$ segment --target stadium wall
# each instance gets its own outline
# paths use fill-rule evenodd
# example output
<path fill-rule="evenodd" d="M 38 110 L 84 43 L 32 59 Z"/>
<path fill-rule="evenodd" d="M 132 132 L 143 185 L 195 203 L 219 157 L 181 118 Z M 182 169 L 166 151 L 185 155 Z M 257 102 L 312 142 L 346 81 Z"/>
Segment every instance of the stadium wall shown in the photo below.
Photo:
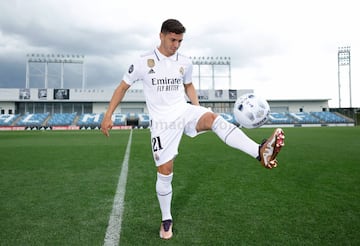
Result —
<path fill-rule="evenodd" d="M 280 100 L 269 100 L 269 103 L 271 107 L 271 111 L 274 112 L 316 112 L 329 111 L 329 105 L 328 103 L 329 99 L 296 99 L 298 100 L 290 99 L 284 99 Z"/>
<path fill-rule="evenodd" d="M 15 102 L 0 102 L 0 114 L 14 114 L 15 112 Z"/>
<path fill-rule="evenodd" d="M 0 114 L 9 114 L 40 113 L 68 113 L 77 112 L 78 114 L 85 113 L 101 113 L 106 111 L 108 103 L 112 96 L 114 89 L 74 89 L 39 88 L 21 89 L 17 88 L 3 89 L 0 88 Z M 250 88 L 245 90 L 198 90 L 199 100 L 202 105 L 216 109 L 220 112 L 232 112 L 232 103 L 235 102 L 236 98 L 244 93 L 253 92 Z M 272 112 L 308 112 L 329 111 L 328 103 L 329 99 L 306 99 L 302 100 L 284 99 L 282 100 L 268 100 L 271 108 Z M 122 104 L 116 109 L 115 113 L 148 113 L 143 92 L 141 89 L 130 89 L 125 96 Z M 24 105 L 29 105 L 29 107 L 24 107 Z"/>
<path fill-rule="evenodd" d="M 118 107 L 117 108 L 114 113 L 148 113 L 148 111 L 145 102 L 129 102 L 127 101 L 123 103 Z M 93 102 L 93 113 L 102 113 L 106 112 L 108 105 L 108 103 L 104 103 L 100 102 L 100 103 L 95 102 L 94 104 Z"/>

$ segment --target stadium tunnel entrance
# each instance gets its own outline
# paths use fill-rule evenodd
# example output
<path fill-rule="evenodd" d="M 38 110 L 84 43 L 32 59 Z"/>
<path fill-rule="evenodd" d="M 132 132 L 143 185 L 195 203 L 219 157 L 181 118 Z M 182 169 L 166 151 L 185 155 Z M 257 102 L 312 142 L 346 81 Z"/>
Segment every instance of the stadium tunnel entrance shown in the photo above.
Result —
<path fill-rule="evenodd" d="M 128 126 L 137 127 L 139 124 L 139 118 L 128 118 L 126 121 L 126 125 Z"/>

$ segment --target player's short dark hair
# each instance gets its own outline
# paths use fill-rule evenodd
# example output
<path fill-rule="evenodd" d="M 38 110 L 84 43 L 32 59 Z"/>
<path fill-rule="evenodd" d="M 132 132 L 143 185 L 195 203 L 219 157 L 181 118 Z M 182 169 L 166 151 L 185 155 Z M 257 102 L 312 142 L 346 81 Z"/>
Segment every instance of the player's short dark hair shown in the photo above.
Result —
<path fill-rule="evenodd" d="M 178 20 L 174 19 L 166 19 L 162 24 L 161 29 L 161 33 L 167 34 L 168 33 L 173 33 L 180 34 L 185 33 L 186 30 L 184 26 Z"/>

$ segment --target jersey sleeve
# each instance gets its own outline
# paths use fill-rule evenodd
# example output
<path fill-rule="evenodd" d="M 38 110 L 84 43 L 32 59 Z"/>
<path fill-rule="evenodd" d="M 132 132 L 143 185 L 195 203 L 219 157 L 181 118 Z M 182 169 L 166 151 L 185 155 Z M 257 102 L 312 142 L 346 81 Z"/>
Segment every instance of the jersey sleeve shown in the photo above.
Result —
<path fill-rule="evenodd" d="M 187 70 L 186 68 L 185 71 L 183 78 L 183 83 L 186 84 L 192 83 L 192 76 L 193 70 L 193 66 L 191 62 L 189 62 L 187 66 Z"/>
<path fill-rule="evenodd" d="M 142 75 L 141 71 L 142 71 L 140 64 L 140 59 L 137 60 L 131 64 L 126 72 L 123 77 L 123 81 L 124 81 L 129 85 L 131 85 L 135 83 L 136 81 L 141 80 L 142 80 Z"/>

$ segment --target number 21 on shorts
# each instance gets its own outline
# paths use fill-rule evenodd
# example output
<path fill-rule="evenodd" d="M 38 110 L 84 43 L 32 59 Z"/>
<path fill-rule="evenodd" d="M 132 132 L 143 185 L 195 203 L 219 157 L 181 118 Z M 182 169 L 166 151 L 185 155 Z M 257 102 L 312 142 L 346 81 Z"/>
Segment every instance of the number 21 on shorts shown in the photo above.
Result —
<path fill-rule="evenodd" d="M 162 144 L 161 146 L 160 136 L 156 136 L 158 137 L 153 137 L 152 140 L 152 144 L 153 152 L 156 152 L 162 149 L 163 149 Z"/>

